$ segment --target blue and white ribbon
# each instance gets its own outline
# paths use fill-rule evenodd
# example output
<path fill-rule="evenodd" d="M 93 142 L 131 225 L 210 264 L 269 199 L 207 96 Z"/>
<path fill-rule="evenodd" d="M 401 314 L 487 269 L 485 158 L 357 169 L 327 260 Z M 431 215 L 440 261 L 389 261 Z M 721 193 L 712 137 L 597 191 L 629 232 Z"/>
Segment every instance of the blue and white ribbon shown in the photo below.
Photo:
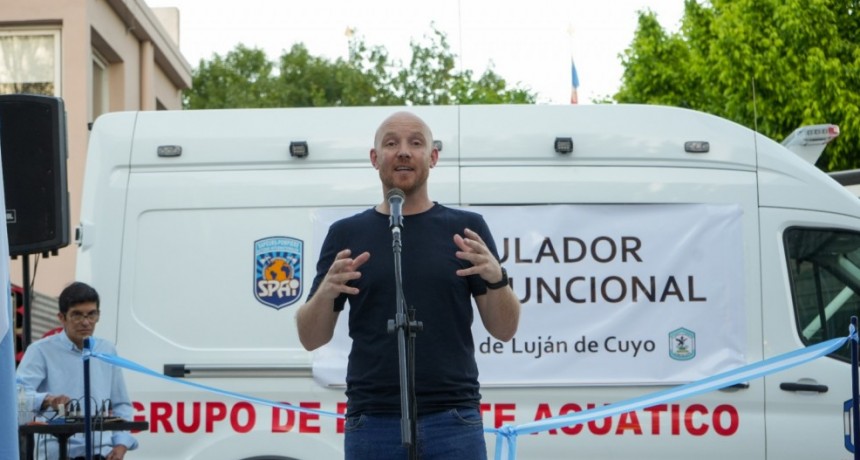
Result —
<path fill-rule="evenodd" d="M 529 434 L 576 425 L 629 412 L 691 397 L 752 380 L 803 364 L 834 352 L 843 346 L 849 340 L 857 341 L 857 333 L 852 326 L 848 337 L 836 338 L 748 365 L 697 381 L 627 400 L 567 415 L 544 419 L 516 426 L 505 425 L 497 429 L 485 429 L 485 431 L 496 434 L 495 460 L 501 460 L 506 446 L 509 460 L 516 460 L 517 436 L 525 434 Z M 154 377 L 193 387 L 233 398 L 267 406 L 337 418 L 344 418 L 343 414 L 306 408 L 249 396 L 204 385 L 191 381 L 169 377 L 117 356 L 84 350 L 83 359 L 96 358 L 113 365 Z"/>
<path fill-rule="evenodd" d="M 516 444 L 517 436 L 566 427 L 683 399 L 742 383 L 800 365 L 831 353 L 843 346 L 847 340 L 856 338 L 856 332 L 852 330 L 850 337 L 836 338 L 784 354 L 700 380 L 661 391 L 568 415 L 544 419 L 516 426 L 505 425 L 495 430 L 485 430 L 497 433 L 495 460 L 501 460 L 503 451 L 503 442 L 506 442 L 509 460 L 516 460 Z"/>
<path fill-rule="evenodd" d="M 191 381 L 166 376 L 160 373 L 151 370 L 133 362 L 114 355 L 91 352 L 91 356 L 113 365 L 165 380 L 189 386 L 225 396 L 258 404 L 288 410 L 338 418 L 344 418 L 343 414 L 306 408 L 245 395 L 201 384 Z M 88 359 L 85 354 L 84 359 Z"/>

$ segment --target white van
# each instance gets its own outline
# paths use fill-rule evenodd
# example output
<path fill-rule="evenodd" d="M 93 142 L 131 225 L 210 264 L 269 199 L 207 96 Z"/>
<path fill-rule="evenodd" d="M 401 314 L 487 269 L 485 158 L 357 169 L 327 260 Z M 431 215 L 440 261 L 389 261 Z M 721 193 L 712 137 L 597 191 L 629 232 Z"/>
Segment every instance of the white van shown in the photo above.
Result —
<path fill-rule="evenodd" d="M 442 204 L 479 210 L 485 215 L 523 308 L 520 330 L 509 344 L 492 340 L 478 322 L 473 330 L 481 375 L 485 427 L 519 425 L 649 394 L 848 334 L 849 317 L 860 312 L 860 201 L 786 147 L 729 121 L 693 111 L 655 106 L 596 105 L 586 106 L 411 106 L 431 127 L 441 155 L 429 181 L 430 196 Z M 98 118 L 91 135 L 78 240 L 77 278 L 92 283 L 103 296 L 98 335 L 116 342 L 120 355 L 167 377 L 125 371 L 138 419 L 150 422 L 134 459 L 252 460 L 342 458 L 342 420 L 323 414 L 290 412 L 183 385 L 188 381 L 250 396 L 338 414 L 345 410 L 343 375 L 344 334 L 316 353 L 305 352 L 297 337 L 293 314 L 307 296 L 326 226 L 336 218 L 377 204 L 384 197 L 368 154 L 377 125 L 397 107 L 115 113 Z M 852 395 L 847 349 L 798 367 L 711 393 L 517 439 L 517 458 L 652 459 L 849 459 L 843 405 Z M 496 437 L 487 433 L 489 453 L 494 457 Z"/>

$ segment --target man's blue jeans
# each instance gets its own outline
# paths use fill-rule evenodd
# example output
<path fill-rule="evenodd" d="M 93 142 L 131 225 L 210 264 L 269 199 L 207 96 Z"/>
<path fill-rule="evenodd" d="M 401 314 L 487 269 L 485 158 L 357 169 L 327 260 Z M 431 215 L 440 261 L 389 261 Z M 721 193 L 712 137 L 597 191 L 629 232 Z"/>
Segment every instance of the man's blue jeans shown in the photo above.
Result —
<path fill-rule="evenodd" d="M 418 459 L 424 460 L 442 459 L 447 460 L 487 460 L 487 455 L 481 416 L 477 409 L 460 408 L 419 416 L 417 427 L 417 443 Z M 346 460 L 401 460 L 408 459 L 408 450 L 402 445 L 401 432 L 401 418 L 399 414 L 393 415 L 363 415 L 347 418 L 345 425 L 345 438 L 344 443 Z"/>

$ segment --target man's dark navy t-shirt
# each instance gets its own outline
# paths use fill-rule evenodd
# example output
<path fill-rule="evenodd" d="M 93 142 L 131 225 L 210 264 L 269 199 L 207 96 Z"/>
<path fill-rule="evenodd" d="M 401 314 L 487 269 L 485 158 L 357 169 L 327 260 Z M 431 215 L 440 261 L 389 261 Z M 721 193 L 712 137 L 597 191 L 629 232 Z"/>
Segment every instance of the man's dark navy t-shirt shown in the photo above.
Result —
<path fill-rule="evenodd" d="M 404 217 L 401 260 L 403 289 L 406 305 L 416 310 L 415 320 L 423 322 L 423 330 L 417 333 L 415 344 L 416 382 L 415 386 L 419 415 L 455 407 L 479 407 L 480 397 L 471 326 L 474 318 L 471 296 L 486 294 L 486 286 L 479 276 L 459 277 L 455 271 L 471 264 L 454 256 L 458 249 L 452 237 L 468 228 L 478 233 L 497 258 L 497 251 L 487 224 L 479 214 L 435 204 L 429 211 Z M 366 413 L 400 413 L 399 367 L 396 335 L 387 332 L 388 320 L 395 318 L 396 302 L 394 263 L 389 217 L 371 209 L 334 223 L 324 241 L 310 295 L 315 292 L 339 251 L 350 248 L 353 258 L 366 251 L 372 256 L 359 270 L 363 276 L 349 283 L 361 291 L 356 295 L 341 295 L 335 302 L 335 309 L 341 309 L 349 301 L 349 329 L 352 342 L 347 373 L 348 416 Z"/>

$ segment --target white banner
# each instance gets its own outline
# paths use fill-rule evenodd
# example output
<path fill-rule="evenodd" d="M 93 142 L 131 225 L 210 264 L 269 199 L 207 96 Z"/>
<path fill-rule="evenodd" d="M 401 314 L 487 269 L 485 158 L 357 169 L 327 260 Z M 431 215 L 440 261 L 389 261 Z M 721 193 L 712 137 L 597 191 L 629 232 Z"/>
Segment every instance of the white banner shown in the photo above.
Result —
<path fill-rule="evenodd" d="M 693 381 L 746 364 L 746 337 L 741 208 L 734 205 L 670 204 L 664 205 L 573 205 L 469 207 L 485 217 L 494 236 L 501 259 L 523 304 L 520 326 L 515 338 L 505 344 L 489 336 L 477 316 L 473 331 L 482 385 L 532 385 L 657 384 Z M 349 344 L 345 321 L 340 321 L 333 341 L 314 355 L 314 375 L 322 384 L 343 384 Z M 342 210 L 321 212 L 317 215 L 320 234 L 325 234 L 328 225 L 343 214 Z"/>

